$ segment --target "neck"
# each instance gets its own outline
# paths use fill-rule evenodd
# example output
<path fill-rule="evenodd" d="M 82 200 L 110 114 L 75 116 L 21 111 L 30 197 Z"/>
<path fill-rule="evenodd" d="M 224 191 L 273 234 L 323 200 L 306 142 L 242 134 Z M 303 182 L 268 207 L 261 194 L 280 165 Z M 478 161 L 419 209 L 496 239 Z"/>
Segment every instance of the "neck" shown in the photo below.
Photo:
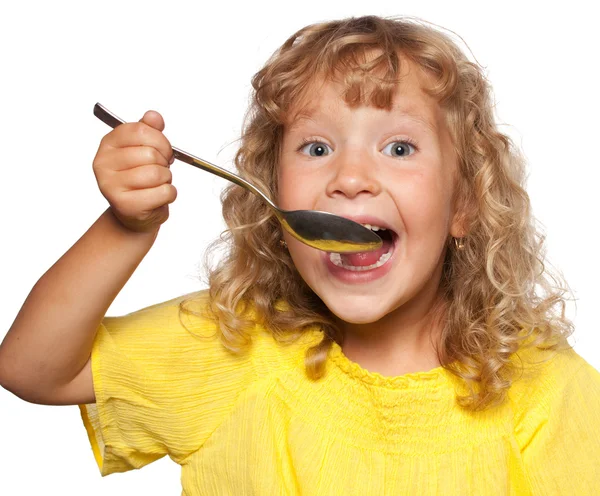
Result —
<path fill-rule="evenodd" d="M 344 354 L 351 360 L 357 363 L 367 370 L 389 376 L 401 375 L 405 373 L 427 371 L 440 365 L 436 350 L 442 329 L 442 319 L 446 306 L 438 292 L 436 283 L 424 287 L 421 292 L 376 322 L 365 324 L 355 324 L 339 321 L 344 336 L 342 346 Z"/>

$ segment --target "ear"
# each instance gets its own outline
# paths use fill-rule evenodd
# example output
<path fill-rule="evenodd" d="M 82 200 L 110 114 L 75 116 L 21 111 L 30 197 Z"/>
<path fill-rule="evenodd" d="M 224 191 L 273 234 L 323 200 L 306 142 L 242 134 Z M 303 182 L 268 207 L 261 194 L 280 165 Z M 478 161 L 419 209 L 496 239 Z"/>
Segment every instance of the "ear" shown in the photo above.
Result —
<path fill-rule="evenodd" d="M 466 236 L 467 232 L 466 223 L 466 219 L 465 215 L 461 212 L 455 214 L 451 224 L 450 231 L 450 235 L 455 238 L 462 238 Z"/>
<path fill-rule="evenodd" d="M 472 218 L 474 218 L 475 212 L 474 206 L 463 201 L 457 201 L 457 205 L 452 220 L 450 228 L 450 236 L 457 238 L 461 238 L 467 236 L 469 232 Z"/>

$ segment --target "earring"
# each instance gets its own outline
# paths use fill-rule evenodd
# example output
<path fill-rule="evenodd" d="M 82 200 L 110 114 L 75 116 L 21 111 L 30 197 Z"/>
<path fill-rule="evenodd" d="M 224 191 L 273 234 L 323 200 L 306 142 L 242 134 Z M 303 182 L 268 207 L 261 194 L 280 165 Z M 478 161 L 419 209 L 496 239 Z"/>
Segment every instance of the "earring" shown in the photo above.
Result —
<path fill-rule="evenodd" d="M 452 238 L 454 239 L 454 243 L 457 250 L 462 250 L 466 247 L 465 246 L 464 238 Z"/>
<path fill-rule="evenodd" d="M 281 239 L 280 238 L 279 243 L 282 248 L 287 248 L 287 244 L 285 240 Z"/>

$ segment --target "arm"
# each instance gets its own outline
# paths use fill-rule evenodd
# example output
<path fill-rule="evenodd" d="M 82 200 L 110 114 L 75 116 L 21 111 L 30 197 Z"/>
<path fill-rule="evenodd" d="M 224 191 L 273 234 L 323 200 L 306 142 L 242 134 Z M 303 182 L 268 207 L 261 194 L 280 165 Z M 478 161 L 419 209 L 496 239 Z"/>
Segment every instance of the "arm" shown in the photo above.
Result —
<path fill-rule="evenodd" d="M 36 283 L 23 305 L 0 347 L 0 385 L 26 401 L 44 404 L 75 404 L 95 401 L 89 365 L 90 352 L 97 329 L 108 308 L 152 246 L 159 230 L 148 232 L 135 232 L 124 227 L 108 208 L 89 229 Z"/>
<path fill-rule="evenodd" d="M 111 205 L 91 227 L 36 283 L 23 305 L 0 347 L 0 385 L 27 401 L 45 404 L 81 404 L 95 401 L 89 358 L 98 327 L 110 305 L 154 243 L 161 224 L 168 218 L 169 206 L 176 198 L 176 189 L 172 186 L 169 159 L 173 152 L 169 142 L 163 134 L 164 122 L 159 113 L 148 111 L 140 122 L 120 124 L 102 139 L 93 167 L 100 190 Z"/>

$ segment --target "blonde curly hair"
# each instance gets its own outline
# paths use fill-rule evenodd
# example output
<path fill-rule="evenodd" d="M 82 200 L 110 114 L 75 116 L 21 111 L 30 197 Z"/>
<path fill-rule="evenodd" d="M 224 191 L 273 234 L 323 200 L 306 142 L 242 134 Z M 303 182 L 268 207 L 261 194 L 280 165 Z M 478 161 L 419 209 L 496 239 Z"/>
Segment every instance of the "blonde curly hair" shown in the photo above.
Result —
<path fill-rule="evenodd" d="M 529 345 L 554 350 L 571 346 L 567 342 L 574 326 L 565 316 L 566 283 L 560 276 L 551 274 L 545 262 L 544 237 L 537 228 L 524 185 L 524 159 L 509 137 L 499 131 L 493 115 L 492 90 L 479 64 L 470 61 L 448 35 L 416 17 L 386 18 L 367 16 L 310 25 L 293 34 L 252 78 L 253 94 L 235 161 L 239 173 L 273 198 L 277 198 L 277 168 L 284 127 L 293 105 L 303 98 L 310 83 L 342 74 L 347 88 L 345 99 L 350 106 L 367 104 L 390 109 L 404 58 L 424 70 L 435 84 L 423 90 L 435 98 L 443 110 L 458 159 L 456 202 L 467 214 L 467 234 L 464 249 L 448 244 L 440 287 L 446 304 L 441 337 L 437 352 L 441 364 L 464 381 L 466 394 L 456 396 L 459 405 L 477 411 L 503 402 L 517 370 L 510 356 Z M 302 279 L 286 250 L 280 246 L 281 226 L 264 202 L 240 187 L 231 184 L 222 194 L 223 215 L 228 228 L 209 248 L 206 255 L 211 313 L 217 322 L 223 344 L 234 353 L 247 348 L 256 317 L 281 342 L 291 342 L 308 329 L 317 326 L 325 332 L 322 342 L 306 351 L 305 365 L 308 376 L 315 379 L 324 375 L 327 355 L 333 341 L 344 340 L 331 312 Z M 211 266 L 210 257 L 218 247 L 226 250 L 217 266 Z M 182 301 L 180 310 L 190 314 L 193 298 Z M 367 60 L 366 54 L 374 51 L 379 56 Z"/>

